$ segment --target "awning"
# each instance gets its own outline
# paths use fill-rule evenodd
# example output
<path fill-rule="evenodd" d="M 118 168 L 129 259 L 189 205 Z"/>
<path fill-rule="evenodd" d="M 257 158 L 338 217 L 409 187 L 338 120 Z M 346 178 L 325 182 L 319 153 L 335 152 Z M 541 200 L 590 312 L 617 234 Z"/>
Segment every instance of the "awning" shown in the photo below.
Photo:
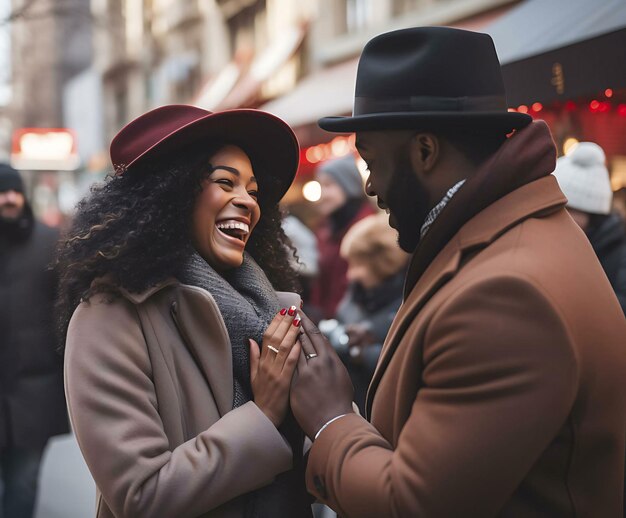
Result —
<path fill-rule="evenodd" d="M 319 118 L 325 115 L 344 114 L 351 111 L 354 97 L 356 73 L 358 62 L 358 57 L 346 62 L 323 69 L 304 78 L 293 91 L 262 106 L 261 108 L 280 117 L 293 127 L 296 127 L 314 122 Z"/>
<path fill-rule="evenodd" d="M 195 105 L 211 111 L 252 106 L 256 103 L 262 84 L 266 81 L 284 65 L 294 54 L 302 42 L 306 32 L 307 24 L 303 23 L 286 29 L 262 52 L 253 58 L 251 64 L 241 59 L 235 59 L 205 84 L 194 101 Z"/>
<path fill-rule="evenodd" d="M 237 82 L 240 78 L 242 73 L 242 65 L 233 60 L 203 86 L 197 97 L 193 100 L 193 104 L 199 107 L 213 111 L 228 95 L 233 89 Z"/>
<path fill-rule="evenodd" d="M 260 109 L 270 112 L 282 118 L 294 128 L 302 145 L 306 145 L 328 139 L 328 135 L 318 128 L 316 123 L 319 118 L 330 115 L 349 115 L 352 111 L 354 96 L 356 76 L 359 56 L 346 61 L 314 72 L 302 79 L 292 91 L 261 106 Z M 511 9 L 510 5 L 505 5 L 450 24 L 450 26 L 472 30 L 481 30 L 486 25 L 499 18 Z"/>
<path fill-rule="evenodd" d="M 493 37 L 501 63 L 509 106 L 515 106 L 537 102 L 548 102 L 595 94 L 608 88 L 626 88 L 626 2 L 622 0 L 527 0 L 487 27 L 482 29 Z"/>

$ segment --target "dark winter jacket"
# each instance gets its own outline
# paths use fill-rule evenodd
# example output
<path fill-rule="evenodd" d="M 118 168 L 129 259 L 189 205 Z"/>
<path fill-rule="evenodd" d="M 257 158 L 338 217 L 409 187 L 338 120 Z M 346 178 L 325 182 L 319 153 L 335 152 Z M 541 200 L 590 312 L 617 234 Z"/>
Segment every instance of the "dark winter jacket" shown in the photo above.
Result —
<path fill-rule="evenodd" d="M 600 219 L 594 227 L 588 231 L 588 237 L 617 296 L 624 313 L 626 314 L 626 228 L 623 220 L 619 214 L 611 214 Z"/>
<path fill-rule="evenodd" d="M 351 284 L 337 309 L 336 319 L 344 326 L 352 324 L 365 324 L 376 342 L 363 348 L 360 362 L 355 363 L 349 355 L 341 355 L 343 360 L 350 374 L 355 390 L 355 402 L 363 412 L 367 389 L 375 369 L 382 346 L 388 331 L 402 301 L 403 285 L 405 274 L 404 269 L 373 288 L 367 290 L 356 284 Z"/>
<path fill-rule="evenodd" d="M 62 358 L 55 350 L 56 344 L 53 329 L 54 276 L 48 268 L 58 236 L 56 231 L 34 220 L 30 208 L 26 207 L 23 217 L 16 223 L 0 222 L 0 449 L 10 445 L 21 447 L 37 448 L 44 446 L 49 437 L 66 432 L 68 428 L 62 376 Z"/>

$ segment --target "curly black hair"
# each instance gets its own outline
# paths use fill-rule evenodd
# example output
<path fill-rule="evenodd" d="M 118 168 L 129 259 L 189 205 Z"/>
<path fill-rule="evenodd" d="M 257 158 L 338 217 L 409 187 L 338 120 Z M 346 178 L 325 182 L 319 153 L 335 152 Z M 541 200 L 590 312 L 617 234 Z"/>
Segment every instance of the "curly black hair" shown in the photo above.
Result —
<path fill-rule="evenodd" d="M 59 275 L 59 285 L 56 306 L 57 331 L 60 343 L 59 348 L 63 349 L 70 319 L 78 304 L 98 293 L 116 293 L 119 288 L 138 293 L 174 275 L 177 267 L 194 251 L 191 238 L 191 222 L 195 201 L 202 189 L 202 182 L 210 172 L 209 159 L 223 144 L 215 144 L 209 148 L 201 149 L 194 147 L 179 153 L 176 157 L 157 157 L 148 159 L 122 174 L 109 175 L 105 181 L 92 187 L 90 195 L 79 202 L 71 227 L 59 242 L 55 265 Z M 282 291 L 300 291 L 296 273 L 290 265 L 290 255 L 297 257 L 294 249 L 281 227 L 282 216 L 278 204 L 263 197 L 264 188 L 270 186 L 260 180 L 259 202 L 261 209 L 261 216 L 246 246 L 247 251 L 265 272 L 275 289 Z"/>

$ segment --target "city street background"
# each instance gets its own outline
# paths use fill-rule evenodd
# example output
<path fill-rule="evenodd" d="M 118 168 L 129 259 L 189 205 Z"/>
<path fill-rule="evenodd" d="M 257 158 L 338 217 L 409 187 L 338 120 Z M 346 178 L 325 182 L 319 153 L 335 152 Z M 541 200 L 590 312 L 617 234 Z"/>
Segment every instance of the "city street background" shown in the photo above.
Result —
<path fill-rule="evenodd" d="M 313 172 L 323 161 L 356 153 L 353 136 L 328 134 L 317 126 L 318 117 L 351 114 L 357 63 L 364 44 L 374 35 L 394 29 L 426 25 L 443 25 L 490 33 L 495 41 L 507 89 L 509 110 L 527 113 L 549 124 L 561 156 L 580 141 L 597 142 L 606 152 L 616 211 L 626 213 L 626 3 L 621 0 L 0 0 L 0 159 L 20 170 L 36 215 L 49 225 L 62 228 L 70 221 L 75 206 L 93 184 L 112 172 L 107 150 L 112 137 L 128 122 L 153 107 L 175 103 L 192 104 L 211 111 L 245 107 L 260 108 L 280 116 L 294 128 L 301 145 L 301 164 L 295 182 L 283 201 L 284 208 L 312 229 L 320 219 L 315 205 L 321 193 Z M 36 512 L 37 518 L 73 518 L 93 516 L 96 489 L 72 435 L 53 438 L 46 451 Z"/>
<path fill-rule="evenodd" d="M 80 452 L 74 436 L 69 434 L 53 438 L 48 445 L 45 453 L 40 478 L 40 489 L 34 518 L 84 518 L 94 515 L 95 505 L 95 485 Z"/>

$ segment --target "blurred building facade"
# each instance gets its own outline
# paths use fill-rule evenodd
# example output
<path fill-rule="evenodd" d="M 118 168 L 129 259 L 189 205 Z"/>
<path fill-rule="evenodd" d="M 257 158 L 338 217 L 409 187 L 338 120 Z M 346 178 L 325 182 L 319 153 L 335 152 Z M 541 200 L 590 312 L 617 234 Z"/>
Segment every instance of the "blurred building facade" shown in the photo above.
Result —
<path fill-rule="evenodd" d="M 12 15 L 16 18 L 11 24 L 12 101 L 10 107 L 11 116 L 14 127 L 61 127 L 63 123 L 62 95 L 64 86 L 75 75 L 89 66 L 93 58 L 91 24 L 89 18 L 89 0 L 38 0 L 34 2 L 26 0 L 12 0 Z"/>
<path fill-rule="evenodd" d="M 149 109 L 167 103 L 189 103 L 211 110 L 256 106 L 279 115 L 294 127 L 302 146 L 301 168 L 295 185 L 287 197 L 287 203 L 303 203 L 302 187 L 318 163 L 328 158 L 354 152 L 353 138 L 328 134 L 317 128 L 317 118 L 332 114 L 347 114 L 351 112 L 358 55 L 366 42 L 375 35 L 390 30 L 419 25 L 447 25 L 479 31 L 534 0 L 136 0 L 13 0 L 14 10 L 25 3 L 54 6 L 52 16 L 12 22 L 13 85 L 14 97 L 11 107 L 13 126 L 67 126 L 76 130 L 83 179 L 85 185 L 108 170 L 108 142 L 125 123 Z M 88 12 L 76 26 L 76 12 Z"/>
<path fill-rule="evenodd" d="M 319 129 L 315 122 L 323 115 L 351 112 L 356 66 L 362 46 L 375 34 L 398 28 L 420 25 L 456 25 L 476 29 L 488 23 L 516 4 L 516 0 L 298 0 L 128 0 L 92 0 L 94 19 L 106 19 L 112 31 L 95 30 L 96 67 L 102 78 L 105 134 L 106 143 L 128 121 L 150 108 L 167 103 L 191 103 L 210 110 L 244 107 L 261 107 L 282 117 L 293 126 L 303 146 L 301 170 L 296 184 L 287 197 L 287 203 L 302 203 L 302 187 L 319 161 L 354 151 L 352 139 L 341 137 L 337 139 Z"/>
<path fill-rule="evenodd" d="M 13 105 L 15 125 L 60 125 L 62 112 L 60 90 L 72 75 L 92 64 L 101 76 L 107 140 L 128 120 L 151 107 L 172 102 L 196 102 L 211 109 L 240 106 L 257 106 L 288 92 L 295 87 L 299 79 L 311 73 L 357 56 L 365 42 L 376 33 L 417 24 L 449 24 L 516 3 L 510 0 L 283 0 L 97 0 L 36 0 L 42 4 L 64 4 L 64 9 L 49 8 L 51 16 L 27 18 L 13 22 L 13 61 L 16 67 L 13 82 L 15 96 Z M 84 16 L 84 5 L 90 5 L 91 17 Z M 14 0 L 16 7 L 29 0 Z M 41 88 L 42 77 L 46 78 L 47 88 Z"/>
<path fill-rule="evenodd" d="M 10 74 L 11 102 L 2 110 L 10 124 L 14 136 L 2 144 L 8 147 L 2 154 L 7 157 L 15 153 L 16 137 L 29 128 L 37 129 L 29 136 L 40 139 L 42 147 L 50 147 L 51 139 L 64 137 L 59 133 L 43 133 L 44 128 L 56 129 L 64 127 L 64 92 L 67 85 L 75 76 L 89 67 L 93 59 L 92 26 L 90 15 L 90 0 L 11 0 L 4 24 L 9 24 L 11 69 Z M 40 167 L 22 169 L 29 196 L 37 213 L 44 216 L 46 222 L 56 226 L 61 222 L 63 215 L 58 200 L 65 198 L 69 207 L 74 200 L 67 200 L 67 187 L 74 184 L 74 165 L 61 172 L 52 165 L 46 166 L 43 159 Z"/>
<path fill-rule="evenodd" d="M 183 2 L 175 0 L 92 0 L 94 20 L 105 20 L 111 31 L 95 30 L 96 61 L 94 65 L 101 75 L 105 110 L 105 137 L 107 141 L 128 121 L 150 108 L 169 103 L 192 103 L 210 110 L 257 105 L 264 95 L 277 95 L 294 85 L 299 72 L 299 65 L 295 50 L 302 38 L 302 31 L 298 25 L 307 3 L 288 0 L 192 0 Z M 285 47 L 287 38 L 293 43 L 285 56 L 278 55 Z"/>

